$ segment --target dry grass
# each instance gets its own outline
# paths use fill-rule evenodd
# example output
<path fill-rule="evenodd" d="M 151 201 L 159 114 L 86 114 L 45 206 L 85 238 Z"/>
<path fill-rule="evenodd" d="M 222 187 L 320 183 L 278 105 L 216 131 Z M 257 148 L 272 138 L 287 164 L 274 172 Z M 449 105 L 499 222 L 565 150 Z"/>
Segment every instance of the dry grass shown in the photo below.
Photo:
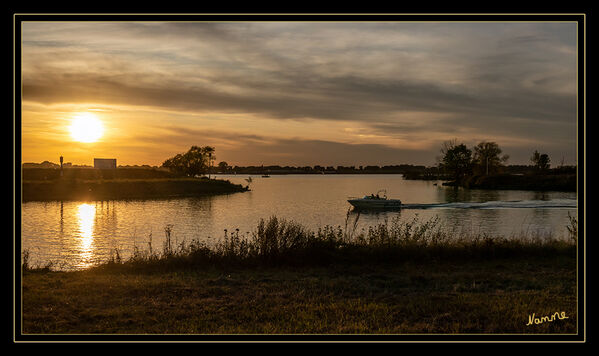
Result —
<path fill-rule="evenodd" d="M 336 266 L 305 268 L 278 267 L 264 268 L 213 268 L 145 273 L 94 270 L 73 272 L 28 273 L 23 279 L 23 333 L 79 333 L 222 334 L 393 334 L 416 333 L 576 333 L 576 289 L 575 263 L 572 259 L 547 257 L 530 259 L 482 261 L 455 263 L 413 263 L 367 266 Z M 557 311 L 565 312 L 568 319 L 526 327 L 529 315 L 549 315 Z"/>

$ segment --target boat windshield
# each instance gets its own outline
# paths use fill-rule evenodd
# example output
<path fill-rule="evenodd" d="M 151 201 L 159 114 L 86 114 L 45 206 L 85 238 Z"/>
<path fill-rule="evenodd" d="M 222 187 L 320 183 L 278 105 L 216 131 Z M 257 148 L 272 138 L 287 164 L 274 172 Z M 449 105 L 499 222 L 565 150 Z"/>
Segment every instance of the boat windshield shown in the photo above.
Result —
<path fill-rule="evenodd" d="M 384 199 L 382 198 L 377 194 L 376 195 L 374 194 L 370 194 L 372 195 L 367 195 L 362 199 Z"/>

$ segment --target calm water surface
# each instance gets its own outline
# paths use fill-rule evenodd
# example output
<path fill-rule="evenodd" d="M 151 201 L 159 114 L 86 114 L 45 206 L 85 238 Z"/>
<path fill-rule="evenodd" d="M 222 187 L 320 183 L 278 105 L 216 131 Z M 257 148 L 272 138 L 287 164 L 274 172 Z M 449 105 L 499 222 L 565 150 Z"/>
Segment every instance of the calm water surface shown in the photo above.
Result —
<path fill-rule="evenodd" d="M 271 216 L 293 220 L 313 230 L 328 225 L 344 227 L 349 209 L 348 197 L 375 193 L 380 189 L 386 189 L 388 197 L 401 199 L 410 208 L 399 211 L 359 214 L 358 229 L 396 218 L 406 221 L 416 218 L 422 222 L 437 217 L 442 225 L 466 233 L 483 233 L 507 236 L 515 235 L 560 237 L 567 235 L 568 213 L 576 216 L 576 193 L 517 191 L 471 190 L 443 187 L 440 182 L 403 180 L 400 175 L 275 175 L 268 178 L 252 175 L 251 192 L 207 197 L 148 200 L 77 201 L 27 202 L 22 205 L 22 248 L 30 252 L 30 264 L 44 265 L 52 260 L 56 269 L 81 269 L 106 260 L 116 247 L 126 259 L 135 247 L 146 251 L 150 241 L 154 249 L 161 250 L 165 235 L 165 226 L 171 225 L 171 238 L 178 243 L 198 239 L 212 245 L 224 236 L 224 228 L 231 232 L 238 228 L 241 235 L 253 232 L 261 218 L 267 219 Z M 246 175 L 219 176 L 235 183 L 247 185 Z M 356 213 L 350 213 L 350 218 L 356 218 Z"/>

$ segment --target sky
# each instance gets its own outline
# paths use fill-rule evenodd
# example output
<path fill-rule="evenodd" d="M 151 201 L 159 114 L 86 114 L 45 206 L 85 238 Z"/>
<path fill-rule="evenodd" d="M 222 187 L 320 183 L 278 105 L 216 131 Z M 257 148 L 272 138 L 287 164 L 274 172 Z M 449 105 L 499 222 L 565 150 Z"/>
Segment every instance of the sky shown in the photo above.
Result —
<path fill-rule="evenodd" d="M 572 22 L 248 22 L 23 22 L 21 44 L 22 86 L 21 153 L 23 162 L 57 161 L 62 154 L 66 163 L 93 165 L 93 158 L 117 158 L 118 165 L 159 165 L 165 160 L 194 146 L 215 146 L 216 162 L 225 161 L 230 165 L 331 166 L 416 164 L 435 165 L 443 142 L 454 139 L 471 147 L 482 141 L 495 141 L 510 158 L 507 164 L 529 164 L 534 149 L 550 155 L 552 165 L 576 163 L 577 133 L 577 24 Z M 102 133 L 96 142 L 78 142 L 70 130 L 73 120 L 89 114 L 101 122 Z"/>

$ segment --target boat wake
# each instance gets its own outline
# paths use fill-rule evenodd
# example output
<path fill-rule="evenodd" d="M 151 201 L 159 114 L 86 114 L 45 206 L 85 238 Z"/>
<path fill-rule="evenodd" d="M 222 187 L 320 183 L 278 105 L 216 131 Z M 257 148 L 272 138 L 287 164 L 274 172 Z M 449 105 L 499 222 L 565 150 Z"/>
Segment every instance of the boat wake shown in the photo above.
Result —
<path fill-rule="evenodd" d="M 438 208 L 445 209 L 502 209 L 525 208 L 577 208 L 577 199 L 556 199 L 554 200 L 533 200 L 511 201 L 499 201 L 477 202 L 460 202 L 444 203 L 422 204 L 402 204 L 401 209 L 434 209 Z"/>

